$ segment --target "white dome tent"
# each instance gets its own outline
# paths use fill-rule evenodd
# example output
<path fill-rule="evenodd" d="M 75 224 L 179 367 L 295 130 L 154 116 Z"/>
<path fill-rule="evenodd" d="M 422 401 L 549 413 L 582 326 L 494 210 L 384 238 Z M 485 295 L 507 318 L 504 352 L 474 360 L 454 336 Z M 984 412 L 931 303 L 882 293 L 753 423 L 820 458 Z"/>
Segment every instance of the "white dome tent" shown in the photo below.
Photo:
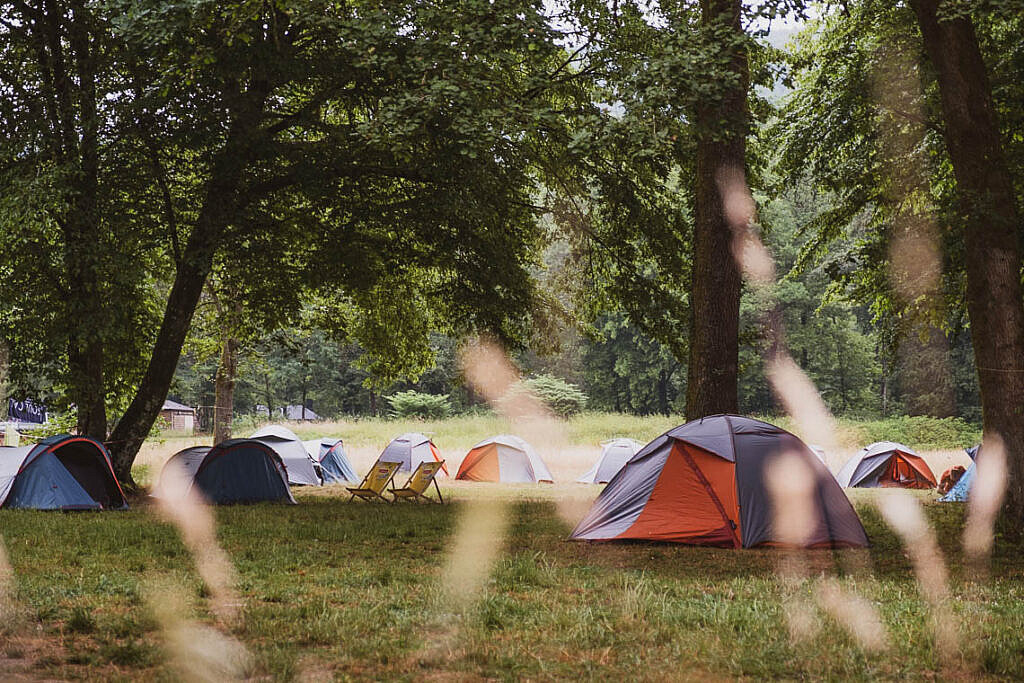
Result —
<path fill-rule="evenodd" d="M 580 483 L 595 484 L 608 483 L 622 468 L 644 445 L 634 439 L 626 438 L 618 438 L 602 443 L 601 454 L 594 466 L 585 474 L 576 481 Z"/>

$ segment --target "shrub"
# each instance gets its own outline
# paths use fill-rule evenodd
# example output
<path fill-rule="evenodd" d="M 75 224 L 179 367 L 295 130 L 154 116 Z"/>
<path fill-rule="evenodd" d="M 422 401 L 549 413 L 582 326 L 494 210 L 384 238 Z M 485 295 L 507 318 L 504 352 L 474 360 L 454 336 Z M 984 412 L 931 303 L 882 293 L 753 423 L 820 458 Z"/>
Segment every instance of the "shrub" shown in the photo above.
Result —
<path fill-rule="evenodd" d="M 981 437 L 980 429 L 960 418 L 939 418 L 924 416 L 900 416 L 879 420 L 862 422 L 856 425 L 864 445 L 877 441 L 888 440 L 904 443 L 914 448 L 925 450 L 940 448 L 955 448 L 969 446 L 979 442 Z"/>
<path fill-rule="evenodd" d="M 587 396 L 575 385 L 549 375 L 539 375 L 532 378 L 520 381 L 512 387 L 502 400 L 508 401 L 521 392 L 529 392 L 538 399 L 550 410 L 559 417 L 566 418 L 579 413 L 585 408 L 587 401 Z"/>
<path fill-rule="evenodd" d="M 386 397 L 391 406 L 391 416 L 395 418 L 443 419 L 451 414 L 452 408 L 448 395 L 436 395 L 411 391 L 400 392 Z"/>
<path fill-rule="evenodd" d="M 47 423 L 39 426 L 21 430 L 27 436 L 40 439 L 57 435 L 74 433 L 77 425 L 77 413 L 73 410 L 68 410 L 61 413 L 50 412 Z"/>

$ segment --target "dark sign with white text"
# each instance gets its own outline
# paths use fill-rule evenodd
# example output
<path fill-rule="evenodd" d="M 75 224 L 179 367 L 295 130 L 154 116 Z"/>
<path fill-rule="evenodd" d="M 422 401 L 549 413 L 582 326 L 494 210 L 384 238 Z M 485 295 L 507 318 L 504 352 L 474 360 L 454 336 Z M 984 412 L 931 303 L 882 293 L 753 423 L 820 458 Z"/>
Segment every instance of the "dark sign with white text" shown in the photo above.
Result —
<path fill-rule="evenodd" d="M 46 406 L 41 403 L 37 403 L 29 398 L 19 402 L 13 398 L 8 398 L 8 415 L 10 420 L 19 422 L 39 424 L 44 424 L 47 420 Z"/>

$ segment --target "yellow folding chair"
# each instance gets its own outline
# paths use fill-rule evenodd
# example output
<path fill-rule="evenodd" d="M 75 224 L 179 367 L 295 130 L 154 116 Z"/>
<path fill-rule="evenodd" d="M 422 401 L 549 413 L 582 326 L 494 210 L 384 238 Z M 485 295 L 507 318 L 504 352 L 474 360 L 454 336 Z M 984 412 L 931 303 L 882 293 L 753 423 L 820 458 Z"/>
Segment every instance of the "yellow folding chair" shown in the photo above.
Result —
<path fill-rule="evenodd" d="M 347 487 L 347 490 L 351 493 L 350 502 L 357 497 L 364 500 L 390 502 L 383 494 L 388 485 L 393 479 L 401 464 L 397 462 L 378 461 L 369 471 L 359 486 L 355 488 Z"/>
<path fill-rule="evenodd" d="M 390 490 L 394 500 L 409 500 L 444 503 L 435 475 L 442 469 L 444 461 L 434 461 L 430 462 L 421 462 L 412 474 L 404 487 Z M 436 501 L 424 494 L 432 482 L 434 484 L 438 500 Z"/>

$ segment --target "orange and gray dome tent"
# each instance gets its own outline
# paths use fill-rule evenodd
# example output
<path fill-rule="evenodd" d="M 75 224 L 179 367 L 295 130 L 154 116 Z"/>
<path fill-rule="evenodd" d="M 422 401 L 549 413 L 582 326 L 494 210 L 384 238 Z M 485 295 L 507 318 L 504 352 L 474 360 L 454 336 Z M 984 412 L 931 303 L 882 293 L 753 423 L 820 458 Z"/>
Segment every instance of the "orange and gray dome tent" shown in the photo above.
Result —
<path fill-rule="evenodd" d="M 846 462 L 836 478 L 843 487 L 893 487 L 924 489 L 937 488 L 937 482 L 933 473 L 925 461 L 911 449 L 905 445 L 893 442 L 877 442 L 866 447 Z"/>
<path fill-rule="evenodd" d="M 378 458 L 378 462 L 400 462 L 400 471 L 408 471 L 415 470 L 421 462 L 443 461 L 437 448 L 429 437 L 420 433 L 405 433 L 395 438 L 387 445 Z M 447 467 L 442 463 L 442 470 L 448 475 Z"/>
<path fill-rule="evenodd" d="M 516 483 L 553 483 L 553 478 L 545 463 L 529 443 L 517 436 L 505 434 L 487 439 L 473 446 L 462 461 L 456 479 L 461 480 Z"/>
<path fill-rule="evenodd" d="M 646 445 L 616 475 L 598 497 L 590 511 L 572 532 L 570 539 L 595 541 L 642 540 L 737 548 L 784 545 L 781 539 L 792 537 L 774 528 L 773 503 L 765 478 L 773 463 L 788 455 L 800 458 L 814 478 L 810 493 L 816 518 L 807 536 L 806 547 L 867 547 L 867 535 L 854 509 L 833 476 L 801 440 L 783 429 L 754 419 L 731 415 L 715 415 L 690 422 L 667 432 Z"/>

